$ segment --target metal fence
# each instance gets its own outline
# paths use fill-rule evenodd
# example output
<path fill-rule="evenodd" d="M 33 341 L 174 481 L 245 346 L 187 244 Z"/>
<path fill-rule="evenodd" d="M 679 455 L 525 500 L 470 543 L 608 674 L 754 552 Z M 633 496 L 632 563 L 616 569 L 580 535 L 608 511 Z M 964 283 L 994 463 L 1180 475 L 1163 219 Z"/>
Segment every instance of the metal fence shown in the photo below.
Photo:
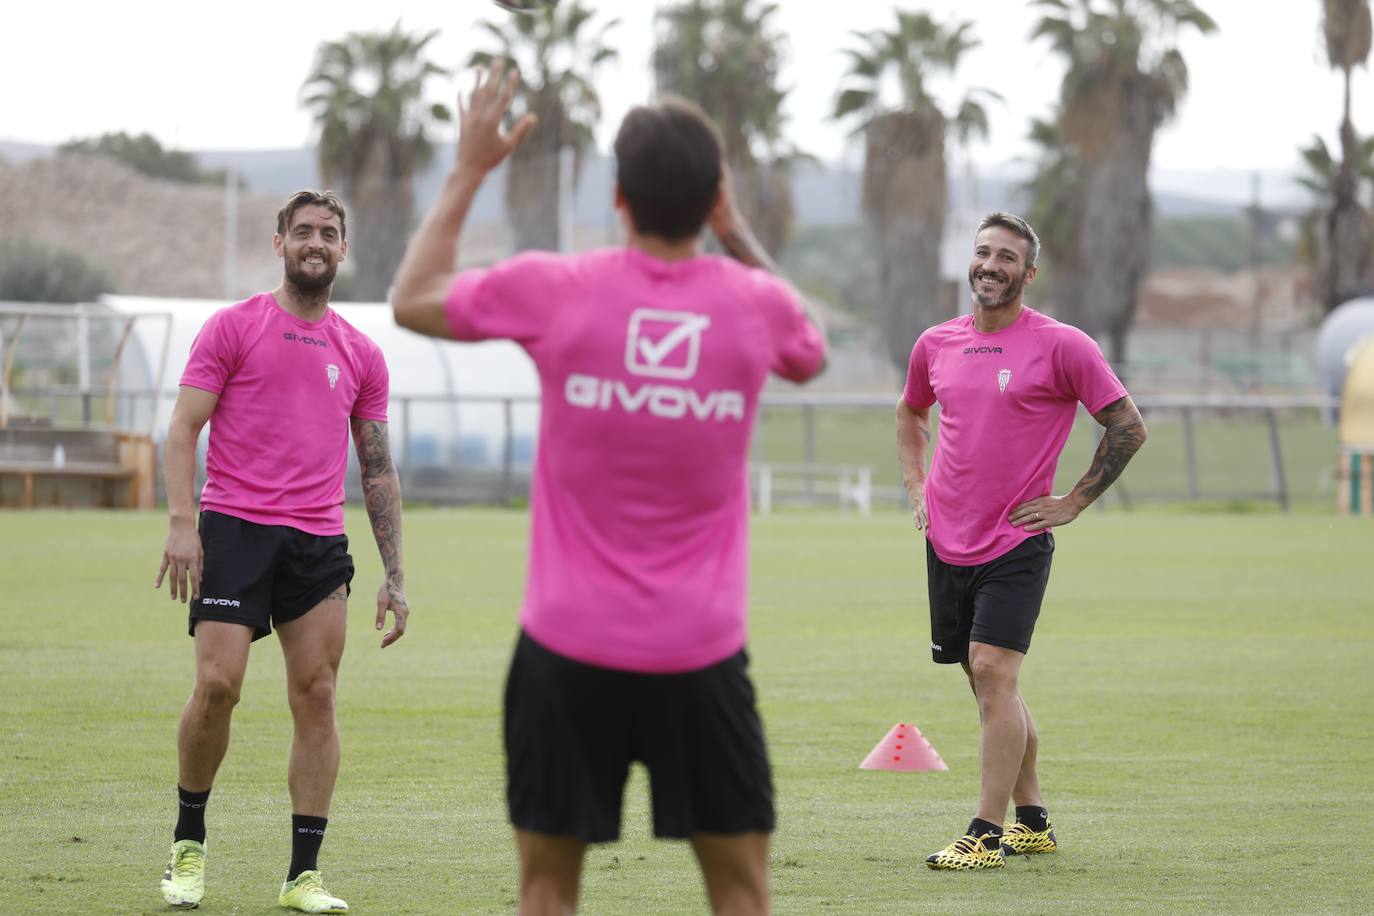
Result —
<path fill-rule="evenodd" d="M 1336 430 L 1328 422 L 1337 402 L 1325 396 L 1147 395 L 1135 397 L 1151 430 L 1150 440 L 1102 504 L 1128 506 L 1136 502 L 1246 502 L 1279 506 L 1334 504 L 1339 453 Z M 893 426 L 896 395 L 828 395 L 801 392 L 764 394 L 751 445 L 752 480 L 761 509 L 791 505 L 896 506 L 906 502 L 896 461 Z M 538 399 L 535 395 L 393 396 L 390 412 L 392 449 L 408 501 L 441 504 L 476 503 L 515 505 L 527 500 L 537 432 Z M 32 425 L 155 428 L 160 442 L 166 418 L 153 418 L 153 391 L 94 392 L 73 386 L 50 386 L 43 389 L 11 391 L 17 414 Z M 1060 463 L 1056 492 L 1066 492 L 1087 468 L 1101 428 L 1081 410 Z M 349 474 L 349 499 L 360 498 L 355 472 Z M 176 393 L 163 394 L 164 413 Z"/>

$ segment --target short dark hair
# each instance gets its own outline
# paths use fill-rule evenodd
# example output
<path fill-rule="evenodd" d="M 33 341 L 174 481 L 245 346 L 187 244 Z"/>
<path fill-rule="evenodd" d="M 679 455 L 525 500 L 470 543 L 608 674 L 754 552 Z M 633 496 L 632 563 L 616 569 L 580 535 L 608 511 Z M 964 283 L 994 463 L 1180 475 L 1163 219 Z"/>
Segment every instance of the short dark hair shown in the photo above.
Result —
<path fill-rule="evenodd" d="M 614 143 L 617 171 L 617 184 L 627 204 L 636 231 L 675 242 L 699 234 L 718 195 L 722 171 L 722 143 L 716 127 L 699 107 L 685 100 L 669 97 L 649 106 L 637 106 L 624 117 Z"/>
<path fill-rule="evenodd" d="M 979 224 L 977 234 L 990 227 L 996 226 L 1008 229 L 1028 242 L 1028 250 L 1025 267 L 1030 268 L 1035 267 L 1041 245 L 1039 238 L 1033 229 L 1023 218 L 1004 211 L 995 211 L 986 215 Z"/>
<path fill-rule="evenodd" d="M 341 201 L 329 190 L 318 192 L 310 190 L 302 190 L 291 195 L 278 213 L 277 220 L 277 234 L 285 237 L 292 217 L 300 209 L 307 206 L 319 206 L 329 209 L 338 217 L 340 224 L 340 239 L 346 238 L 346 218 L 345 209 Z"/>

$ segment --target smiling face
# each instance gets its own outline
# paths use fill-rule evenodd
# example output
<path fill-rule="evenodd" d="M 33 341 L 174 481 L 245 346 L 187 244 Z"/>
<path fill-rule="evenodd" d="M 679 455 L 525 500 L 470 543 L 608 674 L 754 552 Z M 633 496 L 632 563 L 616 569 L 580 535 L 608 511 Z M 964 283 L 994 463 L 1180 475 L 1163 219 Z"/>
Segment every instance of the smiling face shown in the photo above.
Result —
<path fill-rule="evenodd" d="M 979 309 L 1000 309 L 1019 304 L 1025 285 L 1031 282 L 1036 272 L 1036 267 L 1026 267 L 1031 242 L 1005 227 L 992 224 L 977 234 L 968 276 L 974 302 Z"/>
<path fill-rule="evenodd" d="M 324 205 L 306 205 L 291 213 L 284 237 L 281 233 L 274 236 L 274 248 L 278 256 L 283 258 L 286 279 L 299 290 L 307 293 L 326 289 L 332 285 L 339 265 L 346 256 L 348 242 L 344 239 L 342 221 L 334 211 Z"/>

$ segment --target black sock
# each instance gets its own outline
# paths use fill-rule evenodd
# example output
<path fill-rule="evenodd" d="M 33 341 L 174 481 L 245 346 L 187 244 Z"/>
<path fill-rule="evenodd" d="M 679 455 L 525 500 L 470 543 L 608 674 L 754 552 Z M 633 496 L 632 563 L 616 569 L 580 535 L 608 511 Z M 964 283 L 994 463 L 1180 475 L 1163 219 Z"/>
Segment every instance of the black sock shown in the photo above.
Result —
<path fill-rule="evenodd" d="M 178 785 L 179 805 L 179 813 L 174 832 L 174 841 L 189 840 L 204 843 L 206 834 L 204 814 L 210 792 L 209 788 L 203 792 L 190 792 Z"/>
<path fill-rule="evenodd" d="M 975 818 L 970 823 L 967 833 L 975 837 L 982 837 L 989 834 L 989 839 L 983 841 L 985 848 L 990 849 L 1000 848 L 1000 840 L 1003 833 L 1002 825 Z"/>
<path fill-rule="evenodd" d="M 1015 810 L 1017 822 L 1024 825 L 1037 832 L 1044 832 L 1048 826 L 1048 816 L 1045 808 L 1038 806 L 1016 806 Z"/>
<path fill-rule="evenodd" d="M 292 881 L 303 871 L 316 870 L 318 853 L 322 843 L 328 818 L 292 814 L 292 858 L 287 877 L 287 881 Z"/>

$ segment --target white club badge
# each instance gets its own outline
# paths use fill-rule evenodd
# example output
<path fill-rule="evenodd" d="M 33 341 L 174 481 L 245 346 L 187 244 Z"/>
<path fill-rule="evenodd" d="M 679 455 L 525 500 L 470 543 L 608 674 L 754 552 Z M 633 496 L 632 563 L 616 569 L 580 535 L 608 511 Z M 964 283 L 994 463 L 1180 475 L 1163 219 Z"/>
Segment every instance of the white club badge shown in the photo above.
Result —
<path fill-rule="evenodd" d="M 338 366 L 331 363 L 326 366 L 326 371 L 330 389 L 334 389 L 340 376 L 340 370 Z"/>
<path fill-rule="evenodd" d="M 999 389 L 999 393 L 1004 393 L 1008 385 L 1012 375 L 1012 370 L 1008 369 L 1000 369 L 997 376 Z"/>

